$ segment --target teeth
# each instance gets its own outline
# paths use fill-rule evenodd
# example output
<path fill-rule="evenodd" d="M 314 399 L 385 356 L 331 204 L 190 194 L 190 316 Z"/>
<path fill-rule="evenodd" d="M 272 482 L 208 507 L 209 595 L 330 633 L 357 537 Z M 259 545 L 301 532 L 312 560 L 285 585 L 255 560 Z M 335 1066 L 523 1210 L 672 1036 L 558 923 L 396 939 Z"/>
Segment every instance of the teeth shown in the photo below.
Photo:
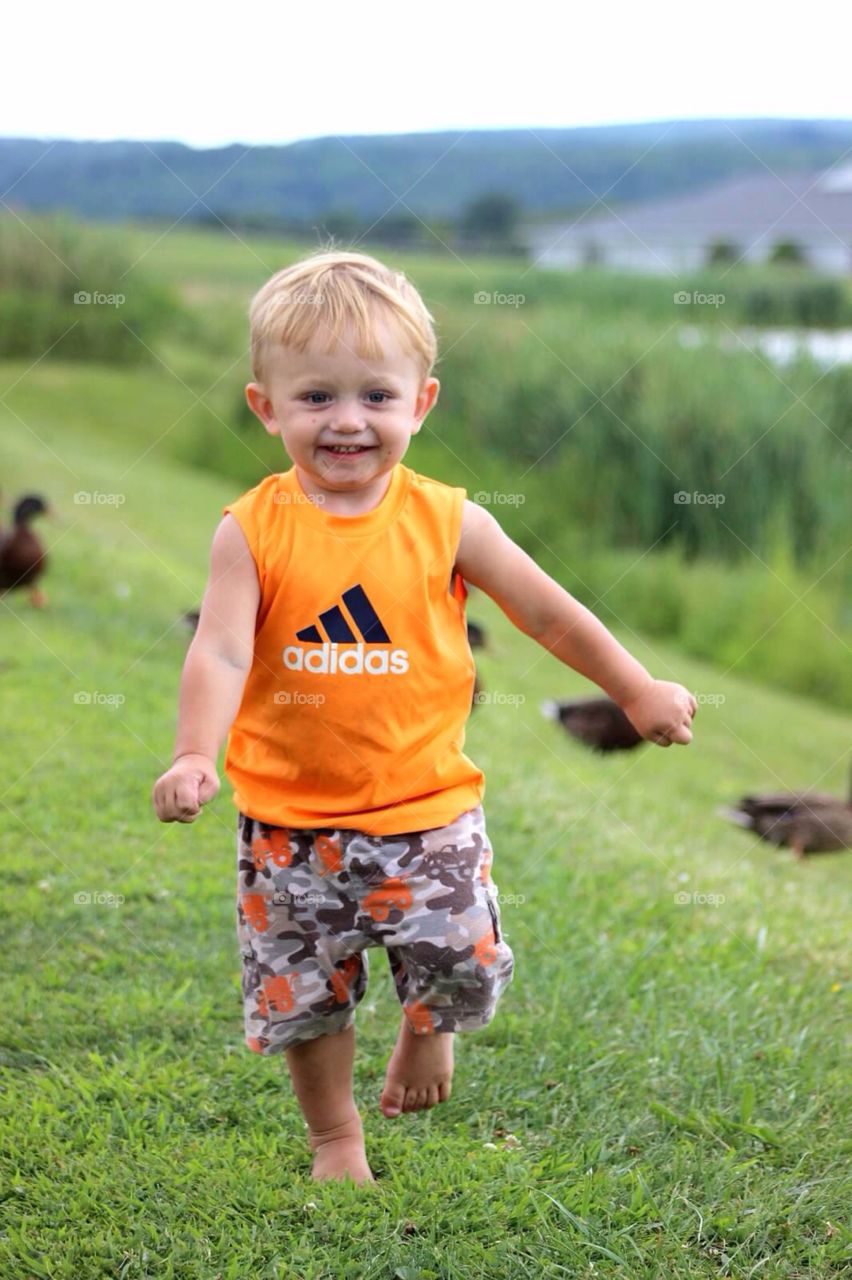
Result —
<path fill-rule="evenodd" d="M 360 451 L 366 446 L 328 446 L 333 452 L 355 452 Z"/>

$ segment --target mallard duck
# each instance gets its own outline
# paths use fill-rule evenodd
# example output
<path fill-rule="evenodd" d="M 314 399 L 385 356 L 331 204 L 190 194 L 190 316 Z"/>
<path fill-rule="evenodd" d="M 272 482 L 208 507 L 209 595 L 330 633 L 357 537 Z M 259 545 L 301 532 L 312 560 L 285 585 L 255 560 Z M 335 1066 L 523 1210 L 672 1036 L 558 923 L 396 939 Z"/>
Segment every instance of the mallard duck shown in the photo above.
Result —
<path fill-rule="evenodd" d="M 0 591 L 5 592 L 17 588 L 29 587 L 30 604 L 40 608 L 47 604 L 47 598 L 37 585 L 37 581 L 44 573 L 47 563 L 47 557 L 42 542 L 29 526 L 33 517 L 50 512 L 46 501 L 38 495 L 30 494 L 20 499 L 14 508 L 12 529 L 0 533 Z"/>
<path fill-rule="evenodd" d="M 634 748 L 645 741 L 619 706 L 608 697 L 563 701 L 547 700 L 541 704 L 542 713 L 548 718 L 558 721 L 572 736 L 601 753 Z"/>
<path fill-rule="evenodd" d="M 817 792 L 787 792 L 744 796 L 735 809 L 721 808 L 719 814 L 778 846 L 789 847 L 799 860 L 807 853 L 829 852 L 852 847 L 852 786 L 847 802 L 833 795 Z"/>

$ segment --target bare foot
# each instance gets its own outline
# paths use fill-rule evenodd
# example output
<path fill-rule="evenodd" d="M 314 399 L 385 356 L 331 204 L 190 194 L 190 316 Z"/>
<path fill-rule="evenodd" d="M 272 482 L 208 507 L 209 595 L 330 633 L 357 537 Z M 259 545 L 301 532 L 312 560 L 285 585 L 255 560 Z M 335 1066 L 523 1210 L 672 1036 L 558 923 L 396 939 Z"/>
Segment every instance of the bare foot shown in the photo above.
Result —
<path fill-rule="evenodd" d="M 375 1181 L 366 1156 L 361 1119 L 357 1112 L 352 1118 L 333 1128 L 315 1133 L 309 1130 L 309 1144 L 314 1154 L 314 1159 L 311 1177 L 316 1180 L 351 1178 L 357 1183 Z"/>
<path fill-rule="evenodd" d="M 396 1045 L 389 1060 L 385 1082 L 380 1101 L 380 1107 L 385 1117 L 392 1118 L 403 1112 L 427 1108 L 449 1099 L 454 1065 L 453 1053 L 454 1032 L 419 1034 L 412 1032 L 403 1013 Z"/>

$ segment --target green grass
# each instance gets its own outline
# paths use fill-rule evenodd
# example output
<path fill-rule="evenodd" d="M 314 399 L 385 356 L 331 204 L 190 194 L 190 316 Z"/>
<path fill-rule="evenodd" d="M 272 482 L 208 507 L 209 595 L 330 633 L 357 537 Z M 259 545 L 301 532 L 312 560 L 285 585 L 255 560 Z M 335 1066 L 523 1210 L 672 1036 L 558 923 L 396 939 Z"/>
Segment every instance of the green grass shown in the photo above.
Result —
<path fill-rule="evenodd" d="M 806 785 L 846 792 L 851 719 L 828 708 L 753 685 L 621 629 L 616 634 L 657 674 L 726 700 L 701 704 L 693 746 L 600 760 L 586 753 L 540 716 L 539 700 L 593 688 L 512 627 L 492 601 L 474 592 L 468 612 L 487 626 L 492 646 L 478 661 L 485 691 L 503 696 L 474 710 L 466 750 L 487 772 L 486 810 L 501 895 L 504 931 L 516 954 L 516 974 L 490 1027 L 458 1037 L 455 1088 L 449 1104 L 392 1122 L 378 1112 L 379 1093 L 400 1015 L 384 960 L 376 953 L 367 997 L 359 1008 L 356 1089 L 377 1184 L 368 1188 L 312 1183 L 303 1123 L 281 1059 L 261 1059 L 244 1047 L 234 917 L 235 812 L 227 785 L 194 826 L 157 824 L 149 791 L 171 754 L 180 670 L 188 639 L 178 614 L 199 602 L 219 509 L 240 487 L 165 456 L 151 404 L 124 407 L 139 420 L 137 447 L 86 426 L 83 402 L 65 406 L 57 385 L 55 416 L 25 417 L 47 444 L 10 418 L 3 496 L 37 487 L 50 494 L 62 522 L 41 525 L 51 546 L 47 611 L 35 612 L 19 594 L 0 603 L 0 672 L 5 702 L 6 766 L 0 796 L 2 871 L 7 894 L 1 1059 L 3 1177 L 0 1276 L 57 1280 L 152 1277 L 425 1279 L 429 1277 L 838 1277 L 850 1274 L 849 1097 L 840 1055 L 849 973 L 844 937 L 851 859 L 839 853 L 800 865 L 725 824 L 713 810 L 752 788 Z M 124 494 L 123 506 L 73 503 L 81 490 Z M 120 903 L 75 904 L 77 893 L 121 895 Z M 123 697 L 121 704 L 74 701 L 79 692 Z M 164 390 L 159 430 L 174 408 Z"/>

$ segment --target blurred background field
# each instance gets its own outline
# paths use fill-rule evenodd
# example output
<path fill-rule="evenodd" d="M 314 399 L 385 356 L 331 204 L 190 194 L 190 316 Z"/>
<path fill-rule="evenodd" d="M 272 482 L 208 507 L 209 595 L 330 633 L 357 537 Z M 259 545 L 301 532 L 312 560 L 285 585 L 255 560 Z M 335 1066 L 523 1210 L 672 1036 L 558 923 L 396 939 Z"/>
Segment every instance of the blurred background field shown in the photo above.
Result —
<path fill-rule="evenodd" d="M 442 382 L 441 397 L 407 455 L 408 463 L 487 501 L 511 535 L 571 592 L 605 618 L 753 679 L 842 708 L 852 709 L 850 519 L 852 364 L 825 368 L 805 352 L 781 368 L 740 338 L 752 325 L 842 325 L 852 313 L 852 282 L 818 277 L 800 266 L 712 267 L 677 282 L 592 268 L 568 273 L 483 255 L 464 260 L 387 250 L 383 256 L 411 275 L 435 318 L 441 354 L 435 372 Z M 248 301 L 264 279 L 311 247 L 196 228 L 161 231 L 150 225 L 89 227 L 67 216 L 0 220 L 0 349 L 6 378 L 2 404 L 10 427 L 30 423 L 49 447 L 73 430 L 97 448 L 123 444 L 232 479 L 238 492 L 289 462 L 246 407 Z M 674 293 L 725 298 L 717 305 L 679 306 Z M 116 305 L 74 302 L 77 294 L 122 298 Z"/>

